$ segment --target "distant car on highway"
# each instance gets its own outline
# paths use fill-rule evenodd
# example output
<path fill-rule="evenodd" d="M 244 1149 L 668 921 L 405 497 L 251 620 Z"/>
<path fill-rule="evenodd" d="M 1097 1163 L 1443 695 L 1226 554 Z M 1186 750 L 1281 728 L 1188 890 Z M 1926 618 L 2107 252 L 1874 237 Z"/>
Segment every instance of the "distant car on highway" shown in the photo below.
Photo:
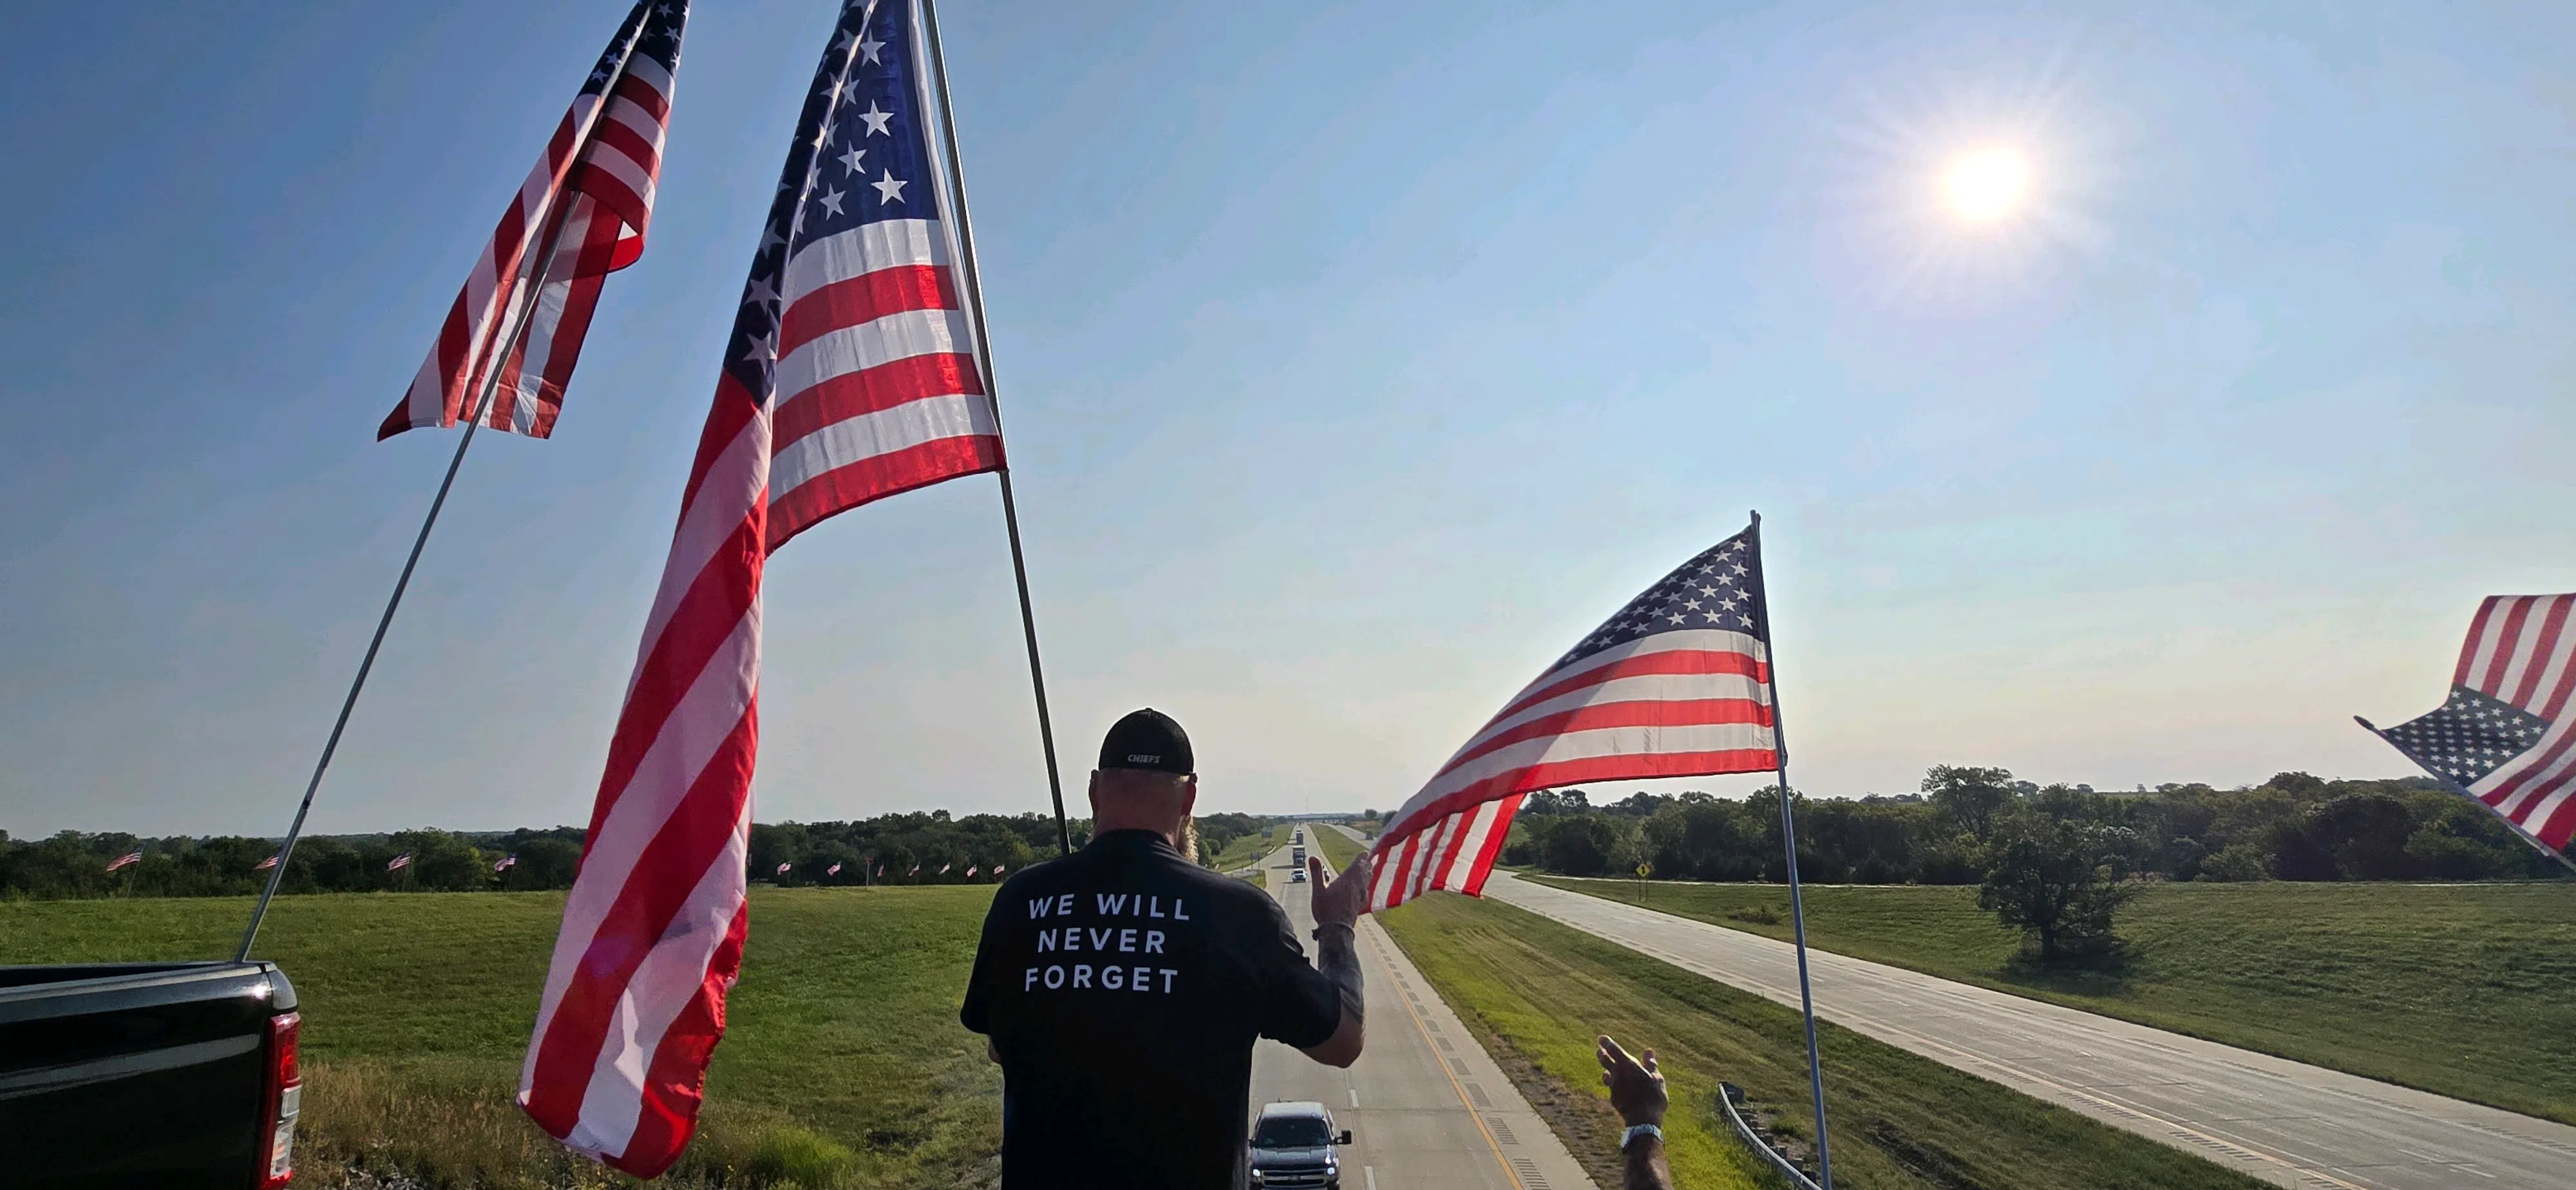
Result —
<path fill-rule="evenodd" d="M 1303 868 L 1292 868 L 1289 883 L 1305 883 L 1308 878 L 1306 872 Z"/>
<path fill-rule="evenodd" d="M 1283 1187 L 1341 1190 L 1340 1166 L 1333 1146 L 1350 1144 L 1353 1136 L 1346 1130 L 1336 1132 L 1329 1111 L 1318 1101 L 1296 1101 L 1265 1104 L 1250 1136 L 1250 1185 L 1261 1190 Z"/>

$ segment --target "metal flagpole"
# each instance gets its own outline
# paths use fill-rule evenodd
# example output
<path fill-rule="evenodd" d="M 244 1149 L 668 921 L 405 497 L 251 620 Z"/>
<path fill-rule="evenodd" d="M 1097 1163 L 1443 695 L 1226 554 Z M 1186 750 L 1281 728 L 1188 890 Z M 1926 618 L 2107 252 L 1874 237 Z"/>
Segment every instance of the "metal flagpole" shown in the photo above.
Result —
<path fill-rule="evenodd" d="M 1819 1180 L 1824 1190 L 1832 1190 L 1826 1109 L 1822 1085 L 1816 1021 L 1809 975 L 1808 951 L 1804 935 L 1802 898 L 1794 826 L 1793 803 L 1786 762 L 1787 754 L 1779 706 L 1776 651 L 1766 644 L 1777 769 L 1789 887 L 1792 900 L 1793 927 L 1813 1105 L 1816 1121 Z M 1760 547 L 1759 511 L 1751 513 L 1758 574 L 1762 573 Z M 1770 626 L 1766 576 L 1762 596 L 1766 637 Z"/>
<path fill-rule="evenodd" d="M 949 189 L 955 200 L 957 234 L 977 344 L 985 367 L 988 396 L 993 403 L 997 437 L 1000 432 L 999 402 L 991 367 L 988 336 L 948 82 L 932 0 L 919 0 L 918 9 L 936 82 L 936 92 L 944 138 Z M 1070 835 L 1043 676 L 1039 647 L 1007 456 L 997 474 L 1018 597 L 1053 808 L 1058 822 L 1061 851 L 1070 854 Z"/>
<path fill-rule="evenodd" d="M 2457 783 L 2423 758 L 2362 717 L 2354 716 L 2356 722 L 2400 752 L 2452 792 L 2477 804 L 2491 813 L 2528 844 L 2570 871 L 2576 874 L 2576 862 L 2534 835 L 2520 824 L 2500 813 L 2476 795 Z"/>
<path fill-rule="evenodd" d="M 639 16 L 615 67 L 605 83 L 576 157 L 547 212 L 548 229 L 539 255 L 520 266 L 525 283 L 515 292 L 522 299 L 511 327 L 496 353 L 490 355 L 485 381 L 458 444 L 394 586 L 323 749 L 238 948 L 235 961 L 247 961 L 260 927 L 285 873 L 323 776 L 331 761 L 382 644 L 467 452 L 497 393 L 497 385 L 511 355 L 517 351 L 538 308 L 537 291 L 541 289 L 566 227 L 569 196 L 583 168 L 596 132 L 644 29 L 645 19 Z"/>

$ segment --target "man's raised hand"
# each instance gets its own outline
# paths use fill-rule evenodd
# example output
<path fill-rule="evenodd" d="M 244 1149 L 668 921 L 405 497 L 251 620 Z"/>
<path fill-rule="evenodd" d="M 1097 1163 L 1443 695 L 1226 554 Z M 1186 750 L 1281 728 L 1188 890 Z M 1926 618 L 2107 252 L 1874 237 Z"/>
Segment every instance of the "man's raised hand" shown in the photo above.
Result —
<path fill-rule="evenodd" d="M 1607 1086 L 1612 1104 L 1627 1125 L 1660 1125 L 1668 1105 L 1668 1093 L 1653 1049 L 1642 1050 L 1642 1062 L 1632 1057 L 1612 1038 L 1602 1035 L 1598 1037 L 1596 1056 L 1604 1071 L 1603 1082 Z"/>
<path fill-rule="evenodd" d="M 1307 859 L 1309 880 L 1314 890 L 1310 904 L 1312 915 L 1319 926 L 1331 924 L 1354 925 L 1358 916 L 1368 912 L 1368 890 L 1371 867 L 1368 857 L 1364 854 L 1329 883 L 1324 880 L 1322 862 L 1312 855 Z"/>

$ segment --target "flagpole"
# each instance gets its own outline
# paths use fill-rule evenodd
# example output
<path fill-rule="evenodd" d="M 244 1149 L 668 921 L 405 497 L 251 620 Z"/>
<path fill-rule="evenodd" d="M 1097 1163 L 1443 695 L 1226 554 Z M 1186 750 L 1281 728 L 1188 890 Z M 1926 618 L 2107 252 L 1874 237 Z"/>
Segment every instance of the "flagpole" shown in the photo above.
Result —
<path fill-rule="evenodd" d="M 1775 749 L 1785 851 L 1792 904 L 1793 927 L 1812 1101 L 1816 1120 L 1819 1182 L 1824 1190 L 1832 1190 L 1826 1107 L 1822 1085 L 1816 1020 L 1812 997 L 1795 834 L 1793 805 L 1777 683 L 1776 649 L 1767 646 L 1770 624 L 1766 576 L 1762 600 Z M 1751 514 L 1758 575 L 1764 573 L 1761 565 L 1760 518 L 1757 510 Z"/>
<path fill-rule="evenodd" d="M 247 961 L 264 917 L 287 870 L 287 861 L 300 835 L 319 786 L 347 724 L 467 452 L 496 395 L 498 382 L 510 358 L 519 348 L 539 306 L 537 298 L 567 225 L 568 197 L 586 165 L 587 154 L 649 18 L 640 11 L 615 67 L 605 82 L 573 162 L 548 207 L 546 235 L 539 254 L 520 266 L 524 282 L 513 294 L 520 299 L 516 316 L 499 350 L 489 356 L 483 387 L 390 595 L 314 769 L 236 953 L 235 962 Z"/>
<path fill-rule="evenodd" d="M 932 0 L 918 0 L 934 78 L 944 140 L 949 189 L 955 200 L 957 234 L 978 350 L 986 374 L 984 378 L 993 407 L 997 438 L 1000 434 L 999 401 L 991 366 L 988 336 L 949 87 Z M 1070 854 L 1070 835 L 1041 664 L 1040 653 L 1007 455 L 997 473 L 1053 809 L 1058 822 L 1061 851 Z"/>
<path fill-rule="evenodd" d="M 2524 841 L 2572 873 L 2576 873 L 2576 861 L 2571 861 L 2564 853 L 2548 845 L 2521 825 L 2454 781 L 2413 751 L 2361 716 L 2353 716 L 2357 723 L 2394 748 L 2452 792 L 2478 805 L 2492 814 Z"/>

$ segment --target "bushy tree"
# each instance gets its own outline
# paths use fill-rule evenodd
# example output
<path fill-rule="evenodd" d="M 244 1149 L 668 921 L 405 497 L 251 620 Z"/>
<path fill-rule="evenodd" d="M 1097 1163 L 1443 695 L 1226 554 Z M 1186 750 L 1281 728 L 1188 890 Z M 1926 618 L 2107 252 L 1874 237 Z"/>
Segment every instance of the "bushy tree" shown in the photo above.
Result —
<path fill-rule="evenodd" d="M 1989 838 L 1995 818 L 2015 797 L 2013 774 L 2002 768 L 1937 765 L 1927 771 L 1920 789 L 1957 830 L 1969 834 L 1982 843 Z"/>
<path fill-rule="evenodd" d="M 1623 869 L 1621 861 L 1626 858 L 1626 839 L 1619 823 L 1601 815 L 1587 815 L 1552 825 L 1540 840 L 1541 862 L 1550 870 L 1576 876 L 1597 876 Z"/>
<path fill-rule="evenodd" d="M 2116 866 L 2126 829 L 2026 812 L 1997 819 L 1986 852 L 1986 872 L 1979 891 L 1979 908 L 1994 913 L 2002 926 L 2023 931 L 2026 947 L 2045 963 L 2106 954 L 2120 946 L 2114 927 L 2115 911 L 2135 894 L 2135 886 L 2122 880 Z"/>

